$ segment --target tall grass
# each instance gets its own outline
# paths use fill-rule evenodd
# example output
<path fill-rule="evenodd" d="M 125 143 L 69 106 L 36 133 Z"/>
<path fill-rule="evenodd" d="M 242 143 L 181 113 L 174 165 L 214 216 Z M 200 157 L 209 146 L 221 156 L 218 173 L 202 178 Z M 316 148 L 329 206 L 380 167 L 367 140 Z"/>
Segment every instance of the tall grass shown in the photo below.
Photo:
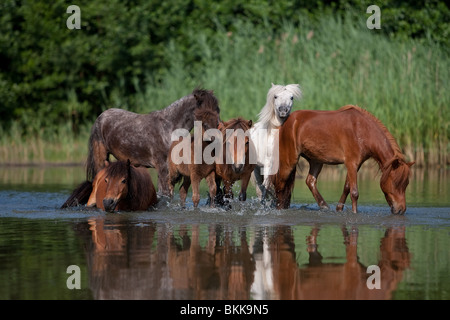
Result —
<path fill-rule="evenodd" d="M 365 14 L 359 20 L 350 15 L 343 19 L 327 16 L 313 23 L 305 17 L 301 25 L 296 27 L 286 23 L 281 33 L 275 34 L 264 26 L 255 26 L 242 21 L 235 21 L 233 32 L 217 26 L 218 31 L 213 37 L 192 31 L 189 35 L 190 49 L 199 58 L 194 63 L 188 62 L 176 42 L 172 42 L 166 50 L 171 66 L 162 79 L 154 80 L 149 73 L 147 85 L 144 89 L 136 82 L 135 106 L 124 106 L 136 112 L 144 113 L 163 108 L 172 102 L 189 93 L 197 86 L 213 89 L 220 102 L 222 120 L 240 116 L 255 120 L 265 101 L 267 92 L 272 82 L 277 84 L 300 83 L 304 95 L 301 101 L 294 104 L 294 109 L 311 109 L 332 110 L 347 104 L 355 104 L 368 110 L 381 120 L 393 134 L 409 160 L 415 160 L 418 165 L 437 165 L 446 166 L 450 165 L 449 102 L 450 64 L 448 50 L 432 43 L 422 44 L 413 40 L 398 42 L 381 35 L 375 30 L 367 30 Z M 48 157 L 61 157 L 60 161 L 72 161 L 76 159 L 84 159 L 90 123 L 79 137 L 74 138 L 69 128 L 63 128 L 51 139 L 36 137 L 36 141 L 15 137 L 17 128 L 8 134 L 15 140 L 21 141 L 24 150 L 18 148 L 12 158 L 48 160 Z M 0 162 L 5 162 L 5 151 L 14 153 L 9 144 L 11 139 L 2 134 Z M 55 150 L 52 156 L 48 155 L 48 147 L 74 145 L 73 149 L 59 153 Z M 127 99 L 112 96 L 114 107 Z M 30 153 L 35 147 L 39 151 Z"/>
<path fill-rule="evenodd" d="M 279 84 L 300 83 L 304 94 L 302 101 L 294 103 L 295 109 L 336 109 L 347 104 L 355 104 L 368 110 L 381 120 L 396 138 L 408 158 L 422 165 L 448 165 L 450 161 L 448 153 L 450 145 L 449 130 L 450 108 L 449 75 L 450 65 L 448 51 L 432 43 L 425 45 L 413 40 L 397 42 L 378 34 L 376 30 L 367 29 L 364 15 L 361 20 L 327 17 L 320 20 L 316 27 L 306 19 L 304 25 L 296 27 L 286 24 L 282 33 L 275 36 L 265 29 L 237 21 L 235 32 L 224 31 L 213 38 L 191 33 L 192 45 L 203 60 L 191 69 L 187 68 L 175 44 L 168 50 L 174 65 L 161 85 L 148 86 L 145 95 L 155 97 L 174 88 L 188 88 L 197 84 L 213 89 L 221 103 L 221 118 L 226 119 L 241 116 L 255 120 L 264 103 L 271 82 Z M 150 99 L 143 99 L 142 110 L 151 110 Z"/>

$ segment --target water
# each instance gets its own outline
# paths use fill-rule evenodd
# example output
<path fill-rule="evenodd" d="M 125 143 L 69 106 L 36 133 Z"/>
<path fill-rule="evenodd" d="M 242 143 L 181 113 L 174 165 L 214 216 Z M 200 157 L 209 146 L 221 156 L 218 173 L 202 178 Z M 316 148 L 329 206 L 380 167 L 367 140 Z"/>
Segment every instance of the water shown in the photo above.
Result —
<path fill-rule="evenodd" d="M 156 211 L 110 214 L 84 208 L 58 209 L 71 191 L 84 177 L 83 169 L 78 167 L 34 167 L 12 168 L 0 167 L 0 299 L 322 299 L 450 299 L 449 249 L 450 223 L 449 170 L 415 170 L 407 194 L 407 213 L 403 216 L 392 216 L 379 187 L 379 177 L 371 169 L 363 170 L 359 177 L 360 198 L 358 215 L 347 210 L 337 214 L 333 208 L 341 192 L 345 175 L 342 171 L 325 169 L 319 180 L 319 188 L 333 209 L 326 211 L 319 210 L 302 179 L 297 181 L 291 209 L 280 211 L 262 208 L 255 197 L 254 188 L 249 188 L 250 198 L 246 203 L 232 202 L 233 210 L 207 208 L 203 196 L 198 209 L 192 209 L 192 202 L 187 203 L 187 209 L 180 209 L 176 198 L 169 206 L 162 205 Z M 72 264 L 80 267 L 80 289 L 68 289 L 67 280 L 72 274 L 66 270 Z M 367 279 L 380 283 L 381 288 L 369 290 Z M 377 275 L 368 266 L 379 266 L 379 279 L 369 278 Z"/>

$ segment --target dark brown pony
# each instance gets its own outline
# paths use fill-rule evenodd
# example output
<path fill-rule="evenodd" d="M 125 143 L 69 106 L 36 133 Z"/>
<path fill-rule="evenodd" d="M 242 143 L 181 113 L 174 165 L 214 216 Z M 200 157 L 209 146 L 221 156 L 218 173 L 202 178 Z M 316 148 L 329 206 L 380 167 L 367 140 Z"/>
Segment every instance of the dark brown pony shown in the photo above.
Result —
<path fill-rule="evenodd" d="M 357 213 L 357 201 L 359 196 L 357 185 L 357 173 L 362 164 L 369 158 L 373 158 L 379 165 L 382 175 L 380 181 L 380 186 L 393 214 L 403 214 L 406 210 L 405 190 L 409 182 L 410 168 L 415 162 L 407 163 L 395 140 L 384 125 L 375 117 L 367 111 L 355 106 L 349 105 L 343 107 L 336 111 L 322 111 L 302 110 L 293 112 L 282 126 L 279 133 L 279 172 L 272 177 L 277 199 L 277 208 L 288 208 L 294 183 L 297 163 L 301 155 L 309 162 L 310 167 L 306 182 L 318 204 L 322 208 L 328 208 L 327 204 L 320 194 L 316 185 L 318 176 L 324 164 L 336 165 L 344 163 L 347 169 L 347 174 L 343 192 L 336 209 L 341 212 L 349 192 L 352 202 L 352 211 Z"/>
<path fill-rule="evenodd" d="M 203 152 L 207 146 L 212 142 L 208 141 L 203 141 L 203 135 L 206 130 L 211 129 L 216 129 L 218 126 L 220 121 L 218 113 L 210 109 L 199 109 L 195 111 L 195 118 L 202 122 L 202 133 L 200 137 L 201 140 L 202 162 L 197 165 L 194 160 L 195 154 L 195 146 L 194 135 L 190 137 L 190 144 L 191 156 L 185 164 L 185 162 L 177 163 L 174 161 L 173 156 L 178 156 L 183 157 L 183 150 L 177 155 L 172 155 L 172 151 L 181 141 L 174 141 L 170 147 L 167 160 L 169 169 L 169 175 L 168 180 L 170 196 L 173 197 L 174 187 L 183 177 L 183 182 L 179 191 L 180 195 L 181 205 L 184 207 L 187 194 L 189 188 L 192 182 L 192 187 L 193 193 L 192 198 L 194 207 L 197 207 L 200 200 L 199 187 L 201 180 L 205 178 L 208 184 L 210 196 L 214 198 L 216 194 L 215 171 L 215 163 L 207 164 L 203 158 Z M 214 201 L 210 202 L 211 207 L 214 207 Z"/>
<path fill-rule="evenodd" d="M 108 162 L 110 153 L 118 160 L 124 161 L 128 159 L 134 164 L 158 169 L 158 193 L 167 196 L 169 192 L 168 185 L 168 172 L 167 159 L 171 142 L 171 134 L 176 129 L 181 128 L 191 131 L 194 125 L 194 111 L 198 109 L 208 109 L 220 113 L 218 102 L 212 91 L 196 89 L 190 94 L 180 99 L 164 109 L 144 114 L 138 114 L 120 109 L 108 109 L 99 116 L 92 127 L 89 143 L 89 151 L 87 161 L 87 180 L 91 182 L 97 172 L 103 168 L 105 159 Z"/>
<path fill-rule="evenodd" d="M 157 203 L 157 198 L 155 189 L 148 171 L 145 167 L 134 167 L 129 160 L 126 162 L 118 161 L 109 163 L 97 173 L 92 184 L 93 189 L 91 194 L 87 203 L 87 207 L 96 207 L 107 212 L 122 211 L 141 211 L 146 210 Z"/>
<path fill-rule="evenodd" d="M 233 198 L 232 187 L 235 181 L 241 180 L 241 188 L 239 196 L 240 201 L 246 201 L 246 192 L 251 175 L 254 169 L 255 165 L 250 162 L 251 143 L 248 130 L 252 127 L 252 120 L 246 120 L 239 117 L 219 124 L 219 129 L 221 130 L 223 138 L 223 159 L 222 163 L 216 163 L 216 178 L 217 184 L 220 188 L 220 182 L 223 181 L 224 185 L 223 195 L 228 198 Z M 231 129 L 233 130 L 231 134 L 227 136 L 227 129 Z"/>

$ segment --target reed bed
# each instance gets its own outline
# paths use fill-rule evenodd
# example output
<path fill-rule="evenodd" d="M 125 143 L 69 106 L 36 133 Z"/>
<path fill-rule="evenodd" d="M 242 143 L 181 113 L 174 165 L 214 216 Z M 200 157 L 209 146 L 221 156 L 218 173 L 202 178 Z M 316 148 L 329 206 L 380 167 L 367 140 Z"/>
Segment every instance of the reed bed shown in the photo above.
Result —
<path fill-rule="evenodd" d="M 346 18 L 324 17 L 314 23 L 306 18 L 304 23 L 295 27 L 287 23 L 282 32 L 275 34 L 265 25 L 256 26 L 242 21 L 236 21 L 232 32 L 217 26 L 219 31 L 213 36 L 192 31 L 189 35 L 190 49 L 196 52 L 197 59 L 189 62 L 175 41 L 165 50 L 171 65 L 162 78 L 156 81 L 149 72 L 146 84 L 135 82 L 136 92 L 134 99 L 135 104 L 122 106 L 133 111 L 143 113 L 163 108 L 198 86 L 213 89 L 220 102 L 221 118 L 225 120 L 239 116 L 256 121 L 259 112 L 265 103 L 266 95 L 272 82 L 278 84 L 299 83 L 303 91 L 303 100 L 294 103 L 294 109 L 309 109 L 332 110 L 348 104 L 355 104 L 368 110 L 381 120 L 393 134 L 409 160 L 414 160 L 419 167 L 428 165 L 446 167 L 450 164 L 449 152 L 450 144 L 449 124 L 450 76 L 449 50 L 432 43 L 421 42 L 414 40 L 396 41 L 366 27 L 364 15 L 359 21 L 350 16 Z M 0 163 L 27 162 L 83 162 L 87 155 L 87 143 L 92 119 L 76 136 L 71 132 L 69 124 L 62 128 L 56 128 L 54 135 L 45 129 L 32 137 L 22 135 L 19 123 L 8 132 L 2 132 L 0 143 Z M 122 101 L 130 101 L 118 95 L 110 99 L 115 107 L 120 106 Z"/>

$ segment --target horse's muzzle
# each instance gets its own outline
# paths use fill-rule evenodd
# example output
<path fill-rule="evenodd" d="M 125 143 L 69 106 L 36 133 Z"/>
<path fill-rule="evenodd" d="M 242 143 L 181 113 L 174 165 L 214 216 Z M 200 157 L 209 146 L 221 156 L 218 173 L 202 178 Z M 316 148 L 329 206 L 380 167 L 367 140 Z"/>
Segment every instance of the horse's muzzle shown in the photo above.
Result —
<path fill-rule="evenodd" d="M 290 113 L 290 108 L 288 107 L 280 107 L 278 110 L 278 116 L 282 119 L 284 119 L 288 117 Z"/>
<path fill-rule="evenodd" d="M 406 211 L 406 206 L 396 205 L 395 204 L 391 206 L 391 213 L 397 215 L 403 215 Z"/>
<path fill-rule="evenodd" d="M 114 212 L 115 209 L 117 204 L 117 201 L 113 199 L 107 198 L 106 197 L 103 201 L 103 205 L 106 212 Z"/>
<path fill-rule="evenodd" d="M 242 172 L 244 168 L 244 164 L 233 164 L 232 167 L 233 171 L 238 174 Z"/>

